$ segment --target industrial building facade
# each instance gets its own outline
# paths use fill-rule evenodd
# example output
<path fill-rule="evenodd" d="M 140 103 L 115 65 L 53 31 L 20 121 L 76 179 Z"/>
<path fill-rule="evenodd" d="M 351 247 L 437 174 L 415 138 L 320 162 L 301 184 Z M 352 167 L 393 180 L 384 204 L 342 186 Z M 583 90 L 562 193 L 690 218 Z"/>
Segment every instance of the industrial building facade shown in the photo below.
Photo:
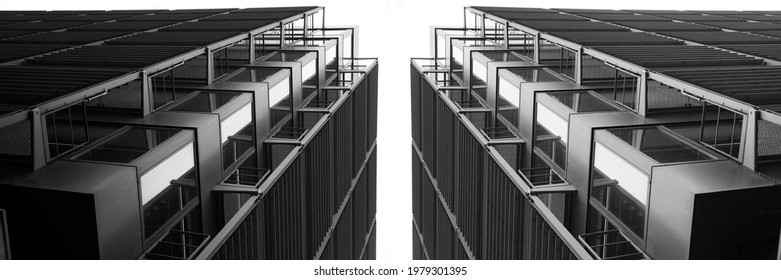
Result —
<path fill-rule="evenodd" d="M 413 253 L 415 259 L 778 259 L 781 218 L 781 13 L 765 11 L 684 11 L 552 9 L 494 7 L 466 7 L 461 27 L 432 27 L 431 57 L 411 59 L 413 210 Z"/>
<path fill-rule="evenodd" d="M 377 59 L 358 58 L 357 27 L 326 27 L 323 7 L 281 7 L 273 8 L 175 10 L 83 11 L 0 11 L 0 207 L 0 259 L 375 259 L 377 97 Z"/>

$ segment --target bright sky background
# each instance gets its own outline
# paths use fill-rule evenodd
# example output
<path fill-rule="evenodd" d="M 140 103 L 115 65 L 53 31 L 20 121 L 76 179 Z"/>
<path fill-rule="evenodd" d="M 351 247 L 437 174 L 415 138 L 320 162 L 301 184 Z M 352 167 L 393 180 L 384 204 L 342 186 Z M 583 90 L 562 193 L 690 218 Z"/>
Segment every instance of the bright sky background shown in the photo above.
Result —
<path fill-rule="evenodd" d="M 0 0 L 0 10 L 31 9 L 59 10 L 70 9 L 141 9 L 232 8 L 316 5 L 325 7 L 327 26 L 359 25 L 359 57 L 379 57 L 379 96 L 378 167 L 377 260 L 411 260 L 411 155 L 409 73 L 409 57 L 428 57 L 429 49 L 429 25 L 461 25 L 463 18 L 463 6 L 499 6 L 557 8 L 711 10 L 781 10 L 781 1 L 761 1 L 753 0 L 731 1 L 694 1 L 648 0 L 618 1 L 590 0 L 506 1 L 421 0 L 343 1 L 258 0 L 250 1 L 186 1 L 134 0 L 128 1 L 92 0 L 41 1 L 33 0 Z"/>

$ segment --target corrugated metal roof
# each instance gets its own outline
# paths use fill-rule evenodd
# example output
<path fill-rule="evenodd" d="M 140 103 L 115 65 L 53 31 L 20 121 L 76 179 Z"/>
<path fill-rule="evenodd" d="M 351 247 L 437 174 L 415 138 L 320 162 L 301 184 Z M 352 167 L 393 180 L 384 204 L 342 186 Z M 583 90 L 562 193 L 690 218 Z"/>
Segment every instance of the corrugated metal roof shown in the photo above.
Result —
<path fill-rule="evenodd" d="M 769 59 L 781 61 L 781 44 L 759 44 L 755 45 L 747 44 L 738 44 L 734 45 L 723 45 L 719 47 L 731 50 L 737 51 L 743 53 L 749 54 Z"/>
<path fill-rule="evenodd" d="M 757 67 L 725 68 L 717 68 L 701 70 L 683 70 L 665 71 L 663 73 L 684 81 L 712 90 L 719 93 L 757 106 L 781 104 L 781 67 L 765 66 Z"/>
<path fill-rule="evenodd" d="M 702 24 L 733 30 L 742 31 L 750 31 L 773 30 L 781 30 L 781 24 L 777 24 L 760 22 L 706 22 Z"/>
<path fill-rule="evenodd" d="M 17 44 L 61 44 L 78 45 L 90 43 L 116 37 L 131 33 L 129 32 L 81 32 L 75 31 L 73 32 L 49 32 L 39 33 L 27 36 L 19 37 L 3 40 L 2 43 Z"/>
<path fill-rule="evenodd" d="M 86 88 L 91 86 L 120 76 L 126 74 L 127 71 L 62 68 L 23 66 L 16 66 L 14 67 L 0 67 L 0 98 L 4 104 L 23 105 L 29 106 L 39 104 L 60 96 Z"/>
<path fill-rule="evenodd" d="M 552 32 L 551 34 L 585 46 L 616 45 L 678 45 L 683 44 L 683 42 L 642 32 Z"/>
<path fill-rule="evenodd" d="M 628 29 L 600 22 L 583 21 L 585 22 L 577 21 L 566 21 L 562 22 L 548 21 L 514 21 L 543 32 L 554 31 L 629 31 Z"/>
<path fill-rule="evenodd" d="M 148 30 L 160 27 L 169 25 L 177 22 L 178 21 L 149 21 L 127 22 L 116 22 L 111 22 L 92 24 L 68 29 L 71 31 L 131 31 L 135 32 Z"/>
<path fill-rule="evenodd" d="M 651 22 L 643 21 L 613 21 L 613 23 L 645 31 L 655 32 L 658 31 L 720 31 L 720 29 L 689 23 L 676 22 L 668 21 L 655 21 Z"/>
<path fill-rule="evenodd" d="M 650 68 L 695 67 L 718 66 L 755 65 L 761 65 L 763 60 L 751 58 L 746 56 L 702 46 L 676 45 L 671 46 L 628 46 L 606 47 L 596 47 L 595 49 L 632 63 L 645 67 Z"/>
<path fill-rule="evenodd" d="M 66 48 L 71 46 L 65 45 L 56 45 L 34 44 L 0 44 L 0 62 L 6 62 L 24 58 Z"/>
<path fill-rule="evenodd" d="M 257 20 L 255 21 L 207 21 L 187 22 L 159 30 L 161 31 L 232 31 L 245 32 L 276 22 L 269 20 Z"/>
<path fill-rule="evenodd" d="M 43 56 L 33 59 L 26 60 L 26 64 L 31 65 L 64 66 L 95 67 L 128 68 L 142 68 L 194 49 L 193 47 L 151 46 L 130 46 L 102 45 L 100 46 L 86 46 Z"/>
<path fill-rule="evenodd" d="M 106 42 L 106 44 L 113 45 L 161 45 L 184 46 L 204 46 L 238 34 L 238 32 L 144 32 Z"/>
<path fill-rule="evenodd" d="M 709 45 L 736 44 L 766 44 L 781 43 L 781 39 L 761 36 L 739 32 L 659 32 L 662 34 L 677 38 Z"/>

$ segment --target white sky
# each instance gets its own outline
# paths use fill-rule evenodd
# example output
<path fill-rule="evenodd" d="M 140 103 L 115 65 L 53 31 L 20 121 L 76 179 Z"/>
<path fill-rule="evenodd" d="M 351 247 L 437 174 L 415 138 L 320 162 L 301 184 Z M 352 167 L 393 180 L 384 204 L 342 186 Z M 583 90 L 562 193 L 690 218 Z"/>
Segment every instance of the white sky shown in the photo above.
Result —
<path fill-rule="evenodd" d="M 411 151 L 409 88 L 409 57 L 428 57 L 429 49 L 429 25 L 446 25 L 457 26 L 463 21 L 463 6 L 504 6 L 517 7 L 619 9 L 726 10 L 781 10 L 781 1 L 682 1 L 660 0 L 607 1 L 601 0 L 495 1 L 425 0 L 337 1 L 266 0 L 262 1 L 171 1 L 137 0 L 127 1 L 93 0 L 40 1 L 34 0 L 0 0 L 0 10 L 27 9 L 61 10 L 66 9 L 141 9 L 232 8 L 316 5 L 326 7 L 326 24 L 330 26 L 345 25 L 359 25 L 359 57 L 378 57 L 380 66 L 379 83 L 378 180 L 378 205 L 377 260 L 411 260 Z"/>

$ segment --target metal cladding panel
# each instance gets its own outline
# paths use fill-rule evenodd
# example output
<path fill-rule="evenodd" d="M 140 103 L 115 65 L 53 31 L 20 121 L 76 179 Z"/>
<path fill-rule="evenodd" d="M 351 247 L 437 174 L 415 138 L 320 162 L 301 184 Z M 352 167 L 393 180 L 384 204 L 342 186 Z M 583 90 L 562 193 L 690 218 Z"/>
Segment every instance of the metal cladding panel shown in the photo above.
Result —
<path fill-rule="evenodd" d="M 261 202 L 264 206 L 265 222 L 264 228 L 268 229 L 265 244 L 267 258 L 280 260 L 311 259 L 311 255 L 306 250 L 306 231 L 304 218 L 306 217 L 304 212 L 303 188 L 301 172 L 303 172 L 303 159 L 298 157 L 287 169 L 282 176 L 264 196 Z"/>
<path fill-rule="evenodd" d="M 236 13 L 232 12 L 230 13 L 217 15 L 203 19 L 203 21 L 226 21 L 249 20 L 265 20 L 278 21 L 299 14 L 294 12 L 274 12 L 270 13 L 262 12 L 258 13 L 256 12 Z"/>
<path fill-rule="evenodd" d="M 477 9 L 481 11 L 493 13 L 494 12 L 518 13 L 557 13 L 556 11 L 540 8 L 531 8 L 509 7 L 500 7 L 478 6 L 471 6 L 471 8 Z"/>
<path fill-rule="evenodd" d="M 8 209 L 10 234 L 13 241 L 12 248 L 15 259 L 136 259 L 142 252 L 142 241 L 140 211 L 140 202 L 135 168 L 131 167 L 68 161 L 58 161 L 41 169 L 33 175 L 17 181 L 14 187 L 3 188 L 7 193 L 0 195 L 14 200 L 3 201 L 0 207 Z"/>
<path fill-rule="evenodd" d="M 726 160 L 654 167 L 652 175 L 651 200 L 649 207 L 649 215 L 647 248 L 649 256 L 656 259 L 746 259 L 775 258 L 781 219 L 778 211 L 781 207 L 781 191 L 775 182 L 744 167 L 733 161 Z"/>
<path fill-rule="evenodd" d="M 43 21 L 58 22 L 100 22 L 120 19 L 134 15 L 120 14 L 87 14 L 85 15 L 71 15 L 52 18 L 46 19 Z"/>
<path fill-rule="evenodd" d="M 208 13 L 200 12 L 202 13 L 172 14 L 168 14 L 158 13 L 151 15 L 143 15 L 125 18 L 118 20 L 118 22 L 136 22 L 159 21 L 186 21 L 200 18 L 208 16 L 213 15 L 212 13 Z"/>
<path fill-rule="evenodd" d="M 338 210 L 335 206 L 334 187 L 334 181 L 333 176 L 335 169 L 333 162 L 333 158 L 334 154 L 331 147 L 334 145 L 333 138 L 333 131 L 334 123 L 330 122 L 323 127 L 307 146 L 303 155 L 306 157 L 306 188 L 308 219 L 310 226 L 308 230 L 309 240 L 310 244 L 314 247 L 313 251 L 316 252 L 321 243 L 325 240 L 332 224 L 332 219 Z"/>
<path fill-rule="evenodd" d="M 569 138 L 574 139 L 580 139 L 580 141 L 572 141 L 568 142 L 567 153 L 567 165 L 566 180 L 578 190 L 577 197 L 573 199 L 571 206 L 574 210 L 570 213 L 578 213 L 576 217 L 573 217 L 573 224 L 570 230 L 575 234 L 580 234 L 585 233 L 586 227 L 585 220 L 588 207 L 592 160 L 592 144 L 594 140 L 594 130 L 598 128 L 606 128 L 647 124 L 651 121 L 631 112 L 608 112 L 610 113 L 588 114 L 576 114 L 570 115 L 569 126 Z"/>
<path fill-rule="evenodd" d="M 753 67 L 729 68 L 687 71 L 683 70 L 666 71 L 662 73 L 670 76 L 719 93 L 752 104 L 758 105 L 777 104 L 781 103 L 781 89 L 778 88 L 778 79 L 781 78 L 781 67 L 773 66 L 757 66 Z M 728 80 L 731 83 L 723 83 Z"/>

